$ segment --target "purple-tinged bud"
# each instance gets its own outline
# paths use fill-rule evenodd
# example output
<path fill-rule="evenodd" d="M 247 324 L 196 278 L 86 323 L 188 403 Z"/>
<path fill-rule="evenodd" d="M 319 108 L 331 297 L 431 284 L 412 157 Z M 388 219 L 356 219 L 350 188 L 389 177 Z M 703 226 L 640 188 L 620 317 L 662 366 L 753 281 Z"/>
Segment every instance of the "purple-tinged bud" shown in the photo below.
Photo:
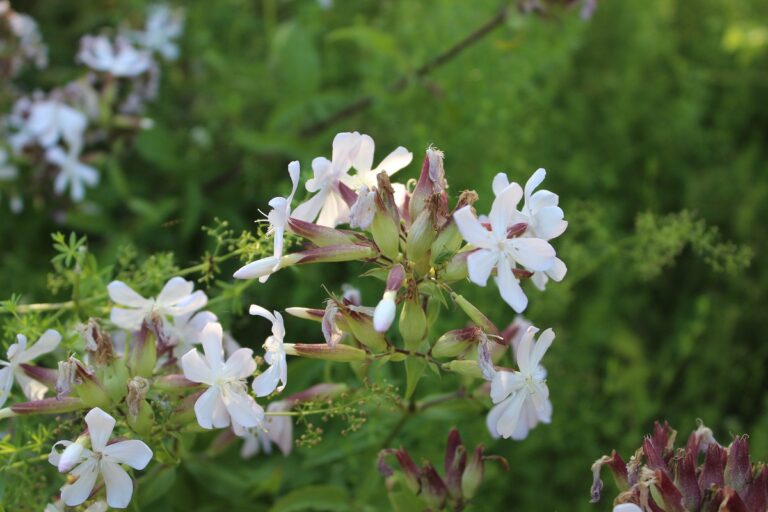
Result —
<path fill-rule="evenodd" d="M 62 452 L 60 456 L 57 468 L 60 473 L 67 473 L 79 463 L 81 459 L 81 456 L 85 447 L 90 444 L 90 437 L 87 433 L 78 437 L 75 442 L 68 445 Z"/>
<path fill-rule="evenodd" d="M 376 209 L 376 190 L 369 190 L 367 186 L 363 185 L 359 191 L 357 199 L 350 209 L 350 219 L 349 224 L 351 228 L 367 229 L 371 224 L 375 215 Z"/>
<path fill-rule="evenodd" d="M 333 347 L 337 346 L 343 337 L 343 333 L 336 323 L 336 319 L 339 315 L 338 306 L 334 300 L 328 300 L 327 303 L 326 309 L 321 322 L 323 335 L 328 346 Z"/>
<path fill-rule="evenodd" d="M 746 506 L 752 511 L 757 510 L 768 510 L 768 466 L 764 465 L 760 465 L 756 471 L 753 479 L 742 492 L 742 496 Z"/>
<path fill-rule="evenodd" d="M 429 252 L 436 237 L 435 217 L 431 207 L 426 207 L 415 219 L 409 228 L 406 239 L 406 252 L 408 259 L 414 263 L 414 267 L 418 270 L 419 274 L 425 274 L 429 269 Z"/>
<path fill-rule="evenodd" d="M 399 254 L 400 240 L 400 219 L 397 206 L 394 197 L 394 191 L 386 173 L 382 172 L 377 177 L 378 183 L 377 192 L 375 200 L 376 205 L 376 209 L 373 220 L 370 226 L 371 233 L 375 242 L 383 254 L 392 260 L 396 260 Z"/>
<path fill-rule="evenodd" d="M 405 271 L 403 265 L 397 264 L 390 269 L 386 282 L 386 291 L 398 291 L 402 286 L 405 280 Z"/>
<path fill-rule="evenodd" d="M 727 461 L 724 474 L 725 484 L 740 493 L 752 476 L 752 467 L 750 461 L 748 443 L 746 436 L 737 436 L 733 441 L 728 449 Z"/>
<path fill-rule="evenodd" d="M 484 449 L 484 445 L 478 445 L 475 449 L 466 466 L 461 479 L 461 486 L 463 498 L 470 500 L 474 497 L 484 478 L 484 461 L 483 457 Z"/>
<path fill-rule="evenodd" d="M 298 318 L 320 322 L 322 322 L 326 311 L 327 310 L 314 308 L 294 307 L 290 307 L 285 309 L 286 313 L 297 318 Z"/>
<path fill-rule="evenodd" d="M 704 464 L 699 475 L 699 487 L 705 490 L 713 486 L 720 488 L 724 486 L 724 471 L 727 460 L 727 451 L 717 444 L 710 444 L 707 450 Z"/>
<path fill-rule="evenodd" d="M 343 244 L 314 248 L 295 254 L 299 258 L 296 262 L 297 265 L 316 263 L 326 263 L 339 262 L 374 259 L 378 254 L 371 245 L 353 244 Z"/>
<path fill-rule="evenodd" d="M 452 297 L 456 304 L 463 310 L 470 320 L 483 330 L 486 333 L 491 335 L 500 336 L 499 329 L 481 312 L 472 304 L 462 296 L 454 293 L 453 292 Z"/>
<path fill-rule="evenodd" d="M 473 360 L 456 359 L 443 365 L 443 368 L 449 371 L 462 375 L 474 378 L 483 379 L 483 373 L 478 365 L 478 362 Z"/>
<path fill-rule="evenodd" d="M 426 315 L 421 303 L 419 295 L 415 293 L 403 302 L 399 322 L 399 330 L 404 341 L 405 348 L 409 350 L 419 350 L 427 334 L 427 324 Z"/>
<path fill-rule="evenodd" d="M 663 458 L 661 453 L 657 446 L 653 442 L 651 436 L 645 436 L 643 443 L 643 452 L 646 458 L 646 463 L 649 468 L 653 470 L 659 470 L 668 471 L 667 465 Z"/>
<path fill-rule="evenodd" d="M 55 388 L 58 378 L 58 374 L 56 370 L 46 368 L 39 366 L 23 363 L 18 366 L 26 375 L 35 380 L 42 383 L 50 388 Z"/>
<path fill-rule="evenodd" d="M 528 225 L 527 223 L 517 223 L 507 228 L 507 238 L 519 237 L 526 232 Z"/>
<path fill-rule="evenodd" d="M 164 392 L 177 392 L 182 393 L 199 388 L 203 385 L 186 379 L 182 374 L 170 374 L 172 375 L 167 375 L 156 378 L 153 383 L 153 387 L 158 390 Z"/>
<path fill-rule="evenodd" d="M 462 476 L 465 470 L 467 461 L 467 453 L 457 429 L 453 428 L 449 433 L 444 460 L 445 482 L 449 492 L 452 497 L 461 499 L 462 495 Z"/>
<path fill-rule="evenodd" d="M 349 362 L 364 361 L 368 359 L 368 355 L 364 350 L 347 345 L 339 344 L 333 347 L 323 343 L 307 344 L 298 343 L 294 344 L 284 344 L 285 354 L 314 359 L 319 359 L 337 362 Z"/>
<path fill-rule="evenodd" d="M 422 487 L 419 470 L 407 451 L 402 446 L 399 450 L 395 450 L 394 454 L 405 476 L 405 480 L 407 485 L 411 491 L 417 494 L 422 490 Z"/>
<path fill-rule="evenodd" d="M 436 194 L 439 196 L 439 205 L 441 210 L 448 211 L 446 190 L 447 186 L 443 164 L 444 154 L 440 151 L 431 147 L 426 152 L 419 179 L 410 199 L 409 206 L 410 219 L 415 220 L 423 210 L 427 207 L 427 203 L 430 197 Z"/>
<path fill-rule="evenodd" d="M 698 510 L 701 503 L 701 493 L 696 476 L 697 453 L 684 451 L 677 464 L 675 476 L 675 481 L 683 496 L 683 504 L 686 510 Z"/>
<path fill-rule="evenodd" d="M 469 347 L 478 342 L 481 331 L 477 326 L 467 327 L 467 328 L 452 330 L 445 333 L 437 340 L 432 349 L 431 353 L 434 357 L 443 358 L 455 357 L 466 351 Z"/>
<path fill-rule="evenodd" d="M 346 230 L 340 230 L 304 221 L 294 218 L 289 218 L 288 222 L 288 226 L 292 232 L 310 241 L 319 247 L 334 245 L 354 244 L 365 240 L 365 238 L 354 232 Z"/>
<path fill-rule="evenodd" d="M 659 493 L 663 504 L 662 507 L 665 512 L 686 512 L 683 503 L 683 498 L 681 493 L 675 485 L 668 473 L 664 470 L 659 469 L 655 473 L 655 490 Z"/>
<path fill-rule="evenodd" d="M 422 490 L 421 495 L 428 504 L 438 510 L 443 508 L 448 495 L 448 490 L 444 482 L 435 469 L 431 462 L 427 462 L 422 468 L 421 474 Z"/>
<path fill-rule="evenodd" d="M 625 491 L 629 489 L 627 468 L 625 463 L 615 450 L 609 455 L 605 455 L 594 462 L 591 468 L 593 475 L 593 482 L 591 490 L 591 503 L 596 503 L 600 500 L 603 487 L 603 483 L 600 477 L 601 471 L 603 466 L 607 465 L 610 470 L 616 484 L 620 491 Z"/>
<path fill-rule="evenodd" d="M 41 400 L 19 403 L 13 405 L 1 411 L 10 411 L 11 414 L 0 414 L 0 419 L 7 417 L 19 415 L 58 414 L 71 412 L 89 407 L 81 398 L 69 397 L 64 397 L 60 398 L 46 398 Z"/>
<path fill-rule="evenodd" d="M 145 320 L 140 329 L 133 340 L 129 356 L 128 364 L 130 368 L 132 376 L 140 376 L 149 379 L 152 375 L 157 362 L 157 340 L 151 324 L 149 320 Z"/>
<path fill-rule="evenodd" d="M 102 366 L 109 365 L 115 358 L 114 347 L 109 333 L 102 330 L 99 325 L 97 319 L 91 318 L 84 324 L 79 325 L 77 329 L 85 341 L 86 348 L 92 356 L 97 366 Z"/>

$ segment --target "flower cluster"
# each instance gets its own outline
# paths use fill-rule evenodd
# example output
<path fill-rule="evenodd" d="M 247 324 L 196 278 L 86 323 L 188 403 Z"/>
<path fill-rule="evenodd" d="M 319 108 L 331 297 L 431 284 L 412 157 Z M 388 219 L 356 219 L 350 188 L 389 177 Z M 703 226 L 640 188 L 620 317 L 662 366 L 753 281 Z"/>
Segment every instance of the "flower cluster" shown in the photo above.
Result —
<path fill-rule="evenodd" d="M 747 436 L 736 436 L 728 447 L 723 446 L 716 441 L 711 430 L 702 425 L 689 435 L 685 447 L 675 449 L 676 432 L 665 422 L 663 426 L 657 422 L 651 435 L 646 436 L 642 444 L 626 463 L 615 451 L 598 459 L 593 465 L 592 502 L 599 502 L 604 486 L 600 476 L 603 467 L 608 467 L 620 492 L 614 501 L 614 512 L 699 511 L 763 511 L 768 509 L 768 467 L 762 463 L 751 463 Z"/>
<path fill-rule="evenodd" d="M 142 116 L 145 104 L 156 96 L 160 70 L 156 56 L 171 60 L 178 56 L 178 48 L 174 40 L 182 33 L 183 14 L 162 4 L 150 7 L 145 29 L 141 30 L 121 29 L 113 39 L 105 35 L 86 35 L 81 40 L 77 60 L 90 70 L 81 77 L 46 93 L 38 90 L 27 94 L 20 94 L 14 90 L 15 100 L 11 112 L 0 120 L 0 132 L 7 141 L 8 147 L 0 146 L 0 181 L 6 181 L 12 197 L 11 208 L 16 213 L 23 208 L 23 182 L 17 177 L 35 174 L 49 175 L 54 169 L 53 192 L 61 196 L 67 191 L 72 202 L 84 200 L 86 188 L 97 186 L 100 174 L 93 164 L 102 157 L 96 147 L 150 126 L 152 121 Z M 11 10 L 6 1 L 0 4 L 0 21 L 6 21 L 18 38 L 10 68 L 16 70 L 19 59 L 33 60 L 40 68 L 45 66 L 47 53 L 34 21 L 30 17 Z"/>

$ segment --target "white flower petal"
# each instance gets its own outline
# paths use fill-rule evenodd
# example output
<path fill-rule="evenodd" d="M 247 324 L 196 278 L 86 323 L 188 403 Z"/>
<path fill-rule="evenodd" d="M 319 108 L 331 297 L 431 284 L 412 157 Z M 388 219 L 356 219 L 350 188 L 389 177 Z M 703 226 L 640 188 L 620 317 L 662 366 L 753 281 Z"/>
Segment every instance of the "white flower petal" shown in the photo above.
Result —
<path fill-rule="evenodd" d="M 536 367 L 530 365 L 531 357 L 531 353 L 533 345 L 533 341 L 535 334 L 540 330 L 533 326 L 529 326 L 526 330 L 521 339 L 516 351 L 516 361 L 521 372 L 525 374 L 530 374 L 534 371 Z"/>
<path fill-rule="evenodd" d="M 567 268 L 564 262 L 555 256 L 553 265 L 550 269 L 546 271 L 547 276 L 557 282 L 561 281 L 565 276 L 567 272 Z"/>
<path fill-rule="evenodd" d="M 48 387 L 40 382 L 26 375 L 21 368 L 17 368 L 15 375 L 17 381 L 27 399 L 31 401 L 43 399 L 48 389 Z"/>
<path fill-rule="evenodd" d="M 114 508 L 125 508 L 129 505 L 133 491 L 133 483 L 127 472 L 117 464 L 108 460 L 102 460 L 100 464 L 101 470 L 106 488 L 107 503 Z"/>
<path fill-rule="evenodd" d="M 409 165 L 413 158 L 413 154 L 404 147 L 400 146 L 393 151 L 386 157 L 380 163 L 375 170 L 374 176 L 380 172 L 385 171 L 390 176 Z"/>
<path fill-rule="evenodd" d="M 546 176 L 546 171 L 542 168 L 538 168 L 533 174 L 526 183 L 525 188 L 525 193 L 526 201 L 530 201 L 530 198 L 534 190 L 542 183 Z"/>
<path fill-rule="evenodd" d="M 502 191 L 494 200 L 489 217 L 494 233 L 501 234 L 502 239 L 506 237 L 506 230 L 510 225 L 518 203 L 522 197 L 522 191 L 520 187 L 517 183 L 512 183 Z"/>
<path fill-rule="evenodd" d="M 492 381 L 490 394 L 492 401 L 496 404 L 506 399 L 508 396 L 525 386 L 525 378 L 518 372 L 502 371 L 504 370 L 496 372 Z"/>
<path fill-rule="evenodd" d="M 514 238 L 507 241 L 507 253 L 517 262 L 532 271 L 545 271 L 551 268 L 554 262 L 555 254 L 555 250 L 549 243 L 544 240 L 536 238 Z"/>
<path fill-rule="evenodd" d="M 44 354 L 49 353 L 56 349 L 61 341 L 62 337 L 58 332 L 52 329 L 50 329 L 45 331 L 37 341 L 20 355 L 15 362 L 20 363 L 25 363 L 31 361 Z"/>
<path fill-rule="evenodd" d="M 501 295 L 505 302 L 518 313 L 522 313 L 527 306 L 528 300 L 522 289 L 518 280 L 513 273 L 510 265 L 506 258 L 502 258 L 497 265 L 497 274 L 496 283 L 499 289 Z"/>
<path fill-rule="evenodd" d="M 221 324 L 217 322 L 213 322 L 206 325 L 201 334 L 201 340 L 208 365 L 212 372 L 217 373 L 224 367 L 223 357 L 223 344 L 222 342 L 223 332 Z"/>
<path fill-rule="evenodd" d="M 550 327 L 540 334 L 530 353 L 528 366 L 530 370 L 538 367 L 544 355 L 551 345 L 555 338 L 555 333 Z"/>
<path fill-rule="evenodd" d="M 151 300 L 146 299 L 140 295 L 123 282 L 119 281 L 112 281 L 107 288 L 110 299 L 117 304 L 134 308 L 141 308 L 151 305 Z"/>
<path fill-rule="evenodd" d="M 503 438 L 508 438 L 512 436 L 518 428 L 518 424 L 521 418 L 521 412 L 527 393 L 524 389 L 519 391 L 503 402 L 506 406 L 499 417 L 496 426 L 499 433 Z"/>
<path fill-rule="evenodd" d="M 194 405 L 194 409 L 197 420 L 200 426 L 206 429 L 213 429 L 213 422 L 214 412 L 217 407 L 217 402 L 220 402 L 219 395 L 219 390 L 215 387 L 210 387 L 198 398 Z"/>
<path fill-rule="evenodd" d="M 91 439 L 91 445 L 94 452 L 102 452 L 112 433 L 116 422 L 114 418 L 99 408 L 97 407 L 90 410 L 85 417 L 86 424 L 88 425 L 88 432 Z"/>
<path fill-rule="evenodd" d="M 509 179 L 505 173 L 498 173 L 494 178 L 492 184 L 492 189 L 495 196 L 498 196 L 503 191 L 510 185 Z"/>
<path fill-rule="evenodd" d="M 125 309 L 114 306 L 110 312 L 110 320 L 115 326 L 132 331 L 140 328 L 146 316 L 147 312 L 142 309 Z"/>
<path fill-rule="evenodd" d="M 194 284 L 190 281 L 185 280 L 181 277 L 172 277 L 165 285 L 157 297 L 157 303 L 160 305 L 165 307 L 175 305 L 192 294 L 194 289 Z"/>
<path fill-rule="evenodd" d="M 63 440 L 57 442 L 52 446 L 51 451 L 48 457 L 48 462 L 54 466 L 58 467 L 63 451 L 58 451 L 57 447 L 62 447 L 65 449 L 73 443 L 67 440 Z"/>
<path fill-rule="evenodd" d="M 61 498 L 65 505 L 70 506 L 76 506 L 81 504 L 87 500 L 93 489 L 99 473 L 97 462 L 93 459 L 89 459 L 84 462 L 73 470 L 71 474 L 78 477 L 74 483 L 65 485 L 61 488 Z"/>
<path fill-rule="evenodd" d="M 363 172 L 370 171 L 373 166 L 373 161 L 375 149 L 375 144 L 372 138 L 368 135 L 362 133 L 359 137 L 355 152 L 351 156 L 352 160 L 351 162 L 353 167 L 357 170 Z M 334 161 L 336 157 L 334 154 Z"/>
<path fill-rule="evenodd" d="M 244 427 L 249 428 L 260 426 L 264 419 L 264 411 L 255 401 L 255 400 L 244 391 L 241 392 L 230 386 L 224 388 L 222 395 L 223 402 L 227 410 L 233 421 Z"/>
<path fill-rule="evenodd" d="M 212 385 L 214 382 L 214 377 L 211 370 L 207 362 L 196 349 L 192 349 L 182 356 L 181 361 L 181 365 L 184 376 L 190 381 Z"/>
<path fill-rule="evenodd" d="M 0 407 L 2 407 L 6 401 L 10 393 L 14 380 L 14 376 L 13 367 L 7 366 L 0 369 Z"/>
<path fill-rule="evenodd" d="M 135 469 L 140 470 L 145 468 L 152 458 L 153 454 L 152 450 L 143 442 L 139 440 L 127 440 L 114 443 L 106 446 L 102 453 L 112 461 L 121 464 L 125 464 Z"/>
<path fill-rule="evenodd" d="M 464 239 L 469 243 L 477 247 L 489 249 L 495 247 L 496 245 L 490 232 L 484 227 L 480 223 L 472 212 L 471 206 L 467 205 L 454 213 L 454 218 L 459 229 Z"/>
<path fill-rule="evenodd" d="M 280 370 L 277 365 L 273 365 L 255 378 L 252 383 L 252 388 L 254 392 L 258 397 L 262 397 L 270 395 L 277 387 L 280 380 Z"/>
<path fill-rule="evenodd" d="M 253 358 L 253 351 L 248 348 L 241 348 L 232 353 L 231 355 L 224 365 L 222 376 L 226 378 L 241 379 L 245 379 L 251 376 L 256 371 L 256 363 Z"/>
<path fill-rule="evenodd" d="M 278 265 L 280 260 L 274 256 L 270 256 L 250 263 L 242 267 L 234 273 L 233 277 L 237 279 L 254 279 L 268 276 L 273 273 Z"/>
<path fill-rule="evenodd" d="M 499 256 L 498 252 L 484 249 L 480 249 L 471 253 L 467 258 L 467 266 L 469 278 L 472 282 L 480 286 L 486 286 L 487 281 L 493 269 L 499 262 Z"/>

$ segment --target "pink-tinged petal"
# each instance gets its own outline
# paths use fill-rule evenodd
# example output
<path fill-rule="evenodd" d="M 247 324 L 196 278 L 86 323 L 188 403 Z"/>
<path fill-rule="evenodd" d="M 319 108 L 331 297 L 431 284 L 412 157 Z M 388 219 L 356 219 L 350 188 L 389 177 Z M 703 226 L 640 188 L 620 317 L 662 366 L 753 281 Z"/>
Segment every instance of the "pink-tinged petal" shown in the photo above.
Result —
<path fill-rule="evenodd" d="M 200 426 L 206 429 L 212 429 L 214 424 L 213 419 L 215 410 L 219 401 L 219 390 L 215 387 L 211 387 L 202 394 L 194 404 L 194 409 L 197 420 Z"/>
<path fill-rule="evenodd" d="M 165 285 L 157 297 L 157 303 L 162 306 L 169 306 L 174 305 L 186 298 L 193 293 L 194 287 L 193 283 L 177 276 L 170 279 Z"/>
<path fill-rule="evenodd" d="M 555 333 L 550 327 L 540 334 L 530 353 L 528 367 L 532 370 L 538 367 L 544 355 L 551 345 L 555 338 Z"/>
<path fill-rule="evenodd" d="M 48 387 L 40 382 L 26 375 L 23 370 L 18 367 L 14 375 L 17 381 L 27 399 L 33 401 L 43 399 L 48 389 Z"/>
<path fill-rule="evenodd" d="M 525 193 L 526 201 L 529 202 L 534 190 L 542 183 L 546 176 L 546 171 L 542 168 L 538 168 L 533 174 L 526 183 L 525 188 Z"/>
<path fill-rule="evenodd" d="M 127 440 L 107 445 L 103 451 L 104 455 L 109 457 L 110 460 L 116 463 L 125 464 L 135 469 L 140 470 L 145 468 L 152 458 L 153 454 L 152 450 L 143 442 L 139 440 Z"/>
<path fill-rule="evenodd" d="M 529 326 L 524 333 L 519 343 L 515 354 L 516 356 L 516 361 L 521 372 L 525 374 L 530 374 L 537 368 L 530 365 L 531 357 L 531 353 L 533 345 L 533 341 L 535 334 L 540 330 L 533 326 Z"/>
<path fill-rule="evenodd" d="M 260 426 L 264 419 L 264 411 L 255 401 L 255 400 L 244 391 L 240 391 L 227 385 L 222 394 L 222 399 L 225 406 L 234 423 L 236 423 L 244 427 L 249 428 Z"/>
<path fill-rule="evenodd" d="M 497 274 L 496 283 L 499 289 L 501 295 L 505 302 L 518 313 L 522 313 L 527 306 L 528 300 L 522 289 L 518 280 L 513 273 L 510 265 L 503 257 L 499 262 L 497 268 Z"/>
<path fill-rule="evenodd" d="M 563 261 L 556 257 L 554 260 L 553 266 L 548 270 L 546 271 L 546 275 L 555 281 L 560 283 L 565 276 L 567 272 L 567 267 Z"/>
<path fill-rule="evenodd" d="M 259 375 L 253 380 L 252 387 L 255 394 L 259 397 L 269 396 L 277 387 L 280 380 L 280 372 L 277 365 L 273 365 Z"/>
<path fill-rule="evenodd" d="M 506 399 L 508 396 L 522 388 L 525 384 L 525 379 L 520 373 L 507 371 L 497 371 L 492 381 L 490 394 L 492 401 L 496 404 Z"/>
<path fill-rule="evenodd" d="M 151 300 L 146 299 L 133 290 L 128 285 L 121 281 L 112 281 L 107 288 L 110 299 L 117 304 L 134 308 L 140 308 L 148 306 L 151 304 Z"/>
<path fill-rule="evenodd" d="M 382 171 L 386 172 L 390 176 L 409 165 L 412 161 L 414 155 L 404 147 L 400 146 L 393 151 L 386 157 L 381 162 L 377 167 L 375 171 L 375 175 Z"/>
<path fill-rule="evenodd" d="M 114 418 L 99 408 L 97 407 L 89 411 L 85 418 L 86 423 L 88 426 L 88 432 L 91 439 L 91 445 L 94 452 L 102 452 L 112 433 L 116 422 Z"/>
<path fill-rule="evenodd" d="M 520 390 L 502 403 L 507 404 L 497 422 L 497 429 L 500 435 L 504 438 L 510 438 L 518 428 L 519 423 L 521 419 L 521 411 L 528 393 L 524 390 Z"/>
<path fill-rule="evenodd" d="M 510 184 L 508 177 L 505 173 L 498 173 L 494 178 L 492 184 L 492 189 L 495 196 L 499 196 Z"/>
<path fill-rule="evenodd" d="M 495 251 L 483 249 L 472 252 L 467 258 L 467 267 L 469 278 L 472 282 L 480 286 L 486 286 L 489 277 L 492 271 L 499 261 L 498 253 Z"/>
<path fill-rule="evenodd" d="M 550 269 L 554 263 L 555 255 L 555 250 L 549 243 L 544 240 L 536 238 L 515 238 L 507 241 L 507 254 L 517 262 L 532 271 L 545 271 Z"/>
<path fill-rule="evenodd" d="M 240 348 L 231 354 L 224 366 L 222 376 L 226 378 L 244 379 L 249 377 L 256 371 L 256 363 L 253 358 L 253 351 L 248 348 Z"/>
<path fill-rule="evenodd" d="M 37 341 L 20 355 L 20 357 L 16 358 L 15 362 L 20 363 L 25 363 L 31 361 L 44 354 L 49 353 L 56 349 L 60 343 L 62 338 L 58 332 L 52 329 L 50 329 L 45 331 Z"/>
<path fill-rule="evenodd" d="M 454 219 L 463 238 L 469 243 L 480 248 L 494 248 L 496 245 L 491 234 L 478 220 L 472 212 L 471 206 L 465 206 L 454 213 Z"/>
<path fill-rule="evenodd" d="M 138 330 L 141 326 L 146 314 L 145 310 L 139 309 L 126 309 L 115 307 L 113 307 L 110 313 L 110 320 L 115 326 L 129 330 Z"/>
<path fill-rule="evenodd" d="M 181 361 L 181 365 L 185 378 L 193 382 L 204 383 L 210 385 L 214 384 L 214 377 L 211 370 L 207 362 L 196 349 L 192 349 L 182 356 Z"/>
<path fill-rule="evenodd" d="M 100 466 L 106 488 L 107 502 L 110 507 L 124 509 L 129 505 L 133 491 L 133 483 L 127 472 L 117 464 L 108 460 L 102 460 Z"/>
<path fill-rule="evenodd" d="M 0 369 L 0 407 L 2 407 L 6 401 L 10 393 L 14 380 L 14 376 L 13 367 L 7 366 Z"/>
<path fill-rule="evenodd" d="M 77 466 L 70 474 L 79 478 L 72 484 L 64 485 L 61 490 L 61 498 L 65 505 L 70 506 L 76 506 L 81 504 L 87 500 L 93 489 L 99 473 L 97 463 L 94 459 L 90 459 Z"/>
<path fill-rule="evenodd" d="M 493 203 L 489 218 L 492 228 L 495 233 L 505 233 L 511 222 L 517 206 L 522 196 L 522 190 L 518 184 L 512 183 L 502 191 L 495 199 Z"/>
<path fill-rule="evenodd" d="M 201 334 L 201 342 L 205 353 L 205 357 L 209 367 L 214 373 L 218 373 L 224 366 L 223 355 L 223 342 L 222 344 L 223 330 L 221 324 L 217 322 L 206 324 Z"/>

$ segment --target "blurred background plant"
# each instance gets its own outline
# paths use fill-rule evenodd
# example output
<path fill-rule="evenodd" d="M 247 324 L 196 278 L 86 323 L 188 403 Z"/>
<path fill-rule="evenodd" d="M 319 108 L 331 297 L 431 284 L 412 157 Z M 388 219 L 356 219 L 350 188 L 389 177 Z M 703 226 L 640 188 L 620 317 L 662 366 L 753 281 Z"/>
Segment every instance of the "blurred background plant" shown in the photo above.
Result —
<path fill-rule="evenodd" d="M 222 262 L 214 275 L 209 258 L 251 224 L 272 196 L 290 189 L 284 174 L 287 162 L 298 158 L 306 170 L 311 157 L 326 153 L 335 132 L 357 130 L 371 134 L 383 149 L 403 145 L 417 155 L 432 142 L 444 150 L 452 193 L 473 188 L 483 192 L 479 210 L 488 211 L 490 179 L 501 170 L 520 182 L 539 166 L 548 169 L 548 188 L 559 191 L 570 225 L 557 250 L 569 267 L 568 279 L 541 295 L 533 291 L 527 318 L 556 330 L 559 339 L 547 357 L 554 423 L 534 430 L 525 443 L 489 442 L 483 411 L 457 402 L 402 421 L 398 414 L 348 430 L 345 422 L 297 426 L 307 437 L 288 459 L 276 454 L 241 462 L 236 449 L 165 471 L 139 493 L 141 510 L 231 510 L 384 509 L 390 507 L 375 462 L 380 448 L 403 445 L 429 460 L 439 460 L 444 447 L 425 441 L 444 438 L 449 425 L 456 425 L 470 446 L 479 443 L 510 461 L 509 473 L 489 468 L 478 509 L 589 510 L 590 463 L 610 447 L 627 454 L 658 417 L 687 430 L 700 417 L 723 441 L 732 433 L 749 433 L 752 458 L 764 460 L 768 453 L 767 344 L 763 343 L 768 287 L 762 219 L 768 218 L 768 71 L 768 6 L 760 0 L 629 0 L 600 3 L 593 12 L 576 3 L 523 2 L 465 50 L 423 74 L 420 67 L 499 14 L 499 0 L 295 1 L 189 0 L 179 60 L 165 68 L 158 94 L 145 113 L 154 124 L 126 141 L 127 147 L 99 169 L 103 178 L 79 205 L 57 201 L 50 188 L 36 190 L 19 214 L 10 213 L 2 181 L 0 287 L 23 303 L 71 299 L 70 286 L 51 265 L 50 233 L 75 231 L 88 237 L 89 255 L 104 269 L 139 272 L 147 283 L 160 284 L 171 268 L 195 266 L 207 280 L 200 285 L 235 300 L 221 300 L 210 307 L 243 345 L 258 346 L 267 331 L 241 313 L 250 300 L 274 308 L 319 304 L 329 290 L 338 291 L 355 267 L 333 266 L 321 273 L 290 273 L 260 286 L 233 290 L 230 275 L 237 265 Z M 25 67 L 14 81 L 22 91 L 49 90 L 83 73 L 73 60 L 81 35 L 126 23 L 141 27 L 148 2 L 27 0 L 12 7 L 35 18 L 48 49 L 48 68 Z M 491 292 L 475 288 L 466 295 L 500 326 L 512 321 L 512 312 Z M 323 366 L 293 362 L 289 392 L 299 391 L 322 379 Z M 51 496 L 42 467 L 24 476 L 37 496 Z M 290 326 L 297 339 L 321 341 L 315 326 L 298 320 Z M 2 351 L 14 340 L 20 319 L 4 316 Z M 380 283 L 361 281 L 363 302 L 372 305 L 381 294 Z M 316 124 L 362 98 L 364 105 L 337 122 Z M 46 437 L 44 432 L 28 432 L 29 450 Z M 400 172 L 415 179 L 417 164 Z M 380 444 L 397 427 L 393 445 Z M 0 496 L 12 496 L 2 478 Z M 4 94 L 1 111 L 12 109 Z"/>

